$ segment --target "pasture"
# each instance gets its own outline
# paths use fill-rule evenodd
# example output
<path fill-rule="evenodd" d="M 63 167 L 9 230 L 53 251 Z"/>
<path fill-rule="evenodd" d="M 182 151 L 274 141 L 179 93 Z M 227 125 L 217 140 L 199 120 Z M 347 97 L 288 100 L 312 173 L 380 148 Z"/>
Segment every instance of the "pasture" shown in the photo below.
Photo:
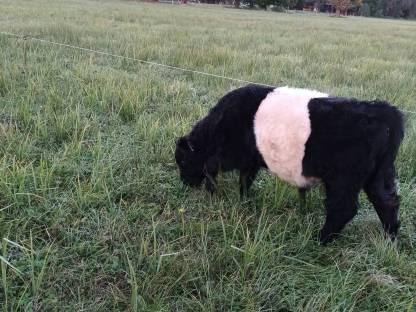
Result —
<path fill-rule="evenodd" d="M 25 310 L 96 311 L 124 310 L 149 311 L 414 311 L 416 307 L 416 114 L 406 113 L 406 135 L 397 160 L 402 225 L 397 244 L 385 240 L 376 214 L 363 194 L 359 214 L 334 243 L 322 248 L 315 240 L 324 216 L 322 187 L 314 189 L 308 198 L 306 208 L 299 204 L 297 190 L 264 172 L 258 177 L 248 198 L 240 200 L 237 174 L 223 174 L 219 180 L 219 193 L 212 197 L 202 189 L 196 190 L 182 187 L 173 157 L 175 139 L 186 132 L 228 91 L 241 85 L 237 82 L 167 69 L 118 58 L 22 39 L 0 34 L 0 306 L 3 311 Z M 324 15 L 267 12 L 231 9 L 218 6 L 153 4 L 111 0 L 0 0 L 0 31 L 26 35 L 171 65 L 268 84 L 312 88 L 335 95 L 369 99 L 380 98 L 391 102 L 405 110 L 416 111 L 416 22 L 362 18 L 334 18 Z"/>

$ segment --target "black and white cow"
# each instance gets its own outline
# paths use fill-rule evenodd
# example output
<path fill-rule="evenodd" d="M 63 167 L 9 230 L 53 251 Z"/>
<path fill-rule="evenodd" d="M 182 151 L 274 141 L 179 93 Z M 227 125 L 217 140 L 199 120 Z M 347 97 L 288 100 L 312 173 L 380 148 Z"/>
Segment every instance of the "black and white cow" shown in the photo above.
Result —
<path fill-rule="evenodd" d="M 264 167 L 283 180 L 298 187 L 302 194 L 315 183 L 320 182 L 324 184 L 326 192 L 326 221 L 318 239 L 324 244 L 332 240 L 356 214 L 358 206 L 358 196 L 361 189 L 365 191 L 373 205 L 383 225 L 384 229 L 393 239 L 396 235 L 400 224 L 398 220 L 399 198 L 396 191 L 394 162 L 404 134 L 402 114 L 396 108 L 385 102 L 379 101 L 361 101 L 354 99 L 330 97 L 326 94 L 310 90 L 281 87 L 275 89 L 253 85 L 249 85 L 230 92 L 220 99 L 217 105 L 211 109 L 208 115 L 197 123 L 190 133 L 177 141 L 175 156 L 183 183 L 190 186 L 198 186 L 205 180 L 206 187 L 210 192 L 214 192 L 216 185 L 215 179 L 218 171 L 240 170 L 240 194 L 247 192 L 260 168 Z"/>

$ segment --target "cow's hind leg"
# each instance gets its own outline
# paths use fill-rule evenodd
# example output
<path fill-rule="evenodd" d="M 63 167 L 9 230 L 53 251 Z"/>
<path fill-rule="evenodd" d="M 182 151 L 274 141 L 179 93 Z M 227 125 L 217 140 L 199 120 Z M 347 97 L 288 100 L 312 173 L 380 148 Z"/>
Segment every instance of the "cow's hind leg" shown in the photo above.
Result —
<path fill-rule="evenodd" d="M 392 239 L 395 239 L 401 222 L 398 220 L 398 216 L 400 201 L 397 193 L 394 179 L 395 179 L 394 167 L 392 166 L 389 168 L 380 170 L 364 187 L 364 189 L 370 201 L 373 205 L 377 213 L 386 233 L 388 233 Z"/>

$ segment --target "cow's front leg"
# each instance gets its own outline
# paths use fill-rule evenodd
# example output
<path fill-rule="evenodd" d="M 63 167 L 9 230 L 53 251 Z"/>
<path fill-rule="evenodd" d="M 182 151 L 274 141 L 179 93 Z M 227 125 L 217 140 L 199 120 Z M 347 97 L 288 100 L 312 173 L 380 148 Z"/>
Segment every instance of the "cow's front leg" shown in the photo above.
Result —
<path fill-rule="evenodd" d="M 341 231 L 349 221 L 351 221 L 357 212 L 358 206 L 358 198 L 360 187 L 352 185 L 346 185 L 341 181 L 334 181 L 330 183 L 325 183 L 326 189 L 326 199 L 325 203 L 326 209 L 326 218 L 325 223 L 319 234 L 319 240 L 324 245 L 333 240 Z"/>
<path fill-rule="evenodd" d="M 240 197 L 247 196 L 249 190 L 255 179 L 259 169 L 257 168 L 251 168 L 247 170 L 241 170 L 240 173 Z"/>
<path fill-rule="evenodd" d="M 208 159 L 204 166 L 205 182 L 205 186 L 208 192 L 212 194 L 216 191 L 217 187 L 217 184 L 216 179 L 219 169 L 219 162 L 216 157 L 213 157 Z"/>

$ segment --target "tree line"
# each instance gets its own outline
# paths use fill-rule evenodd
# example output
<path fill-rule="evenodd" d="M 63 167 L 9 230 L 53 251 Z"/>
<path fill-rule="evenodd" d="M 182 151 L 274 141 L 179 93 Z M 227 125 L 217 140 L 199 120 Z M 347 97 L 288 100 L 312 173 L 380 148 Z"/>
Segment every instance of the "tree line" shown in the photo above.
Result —
<path fill-rule="evenodd" d="M 252 8 L 257 7 L 257 8 L 266 9 L 270 7 L 277 10 L 282 9 L 295 9 L 302 10 L 306 6 L 314 8 L 319 11 L 327 11 L 329 7 L 333 8 L 338 14 L 345 14 L 353 12 L 353 14 L 357 15 L 379 17 L 408 18 L 416 18 L 416 0 L 200 0 L 200 2 L 211 3 L 223 3 L 232 4 L 237 7 L 244 5 Z"/>
<path fill-rule="evenodd" d="M 407 18 L 416 18 L 416 0 L 364 0 L 360 10 L 361 15 L 368 16 L 384 17 Z"/>

